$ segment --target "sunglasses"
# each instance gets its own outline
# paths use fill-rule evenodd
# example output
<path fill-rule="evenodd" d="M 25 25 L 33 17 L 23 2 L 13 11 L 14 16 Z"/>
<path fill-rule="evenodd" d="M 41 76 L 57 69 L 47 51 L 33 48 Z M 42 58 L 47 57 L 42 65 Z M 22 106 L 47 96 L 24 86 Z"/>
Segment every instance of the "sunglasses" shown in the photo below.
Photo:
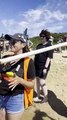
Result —
<path fill-rule="evenodd" d="M 46 36 L 40 36 L 40 38 L 44 38 Z"/>

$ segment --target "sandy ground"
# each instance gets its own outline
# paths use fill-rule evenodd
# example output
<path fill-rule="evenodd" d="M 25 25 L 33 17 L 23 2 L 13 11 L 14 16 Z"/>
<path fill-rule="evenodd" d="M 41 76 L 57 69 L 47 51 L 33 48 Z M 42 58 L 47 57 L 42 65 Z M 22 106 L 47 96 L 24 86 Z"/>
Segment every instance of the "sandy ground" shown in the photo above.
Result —
<path fill-rule="evenodd" d="M 54 53 L 54 58 L 53 56 L 51 68 L 48 75 L 46 83 L 48 88 L 48 102 L 46 103 L 33 103 L 33 105 L 32 106 L 27 109 L 29 110 L 25 110 L 22 117 L 22 120 L 67 120 L 67 51 L 63 51 L 62 53 Z"/>
<path fill-rule="evenodd" d="M 25 110 L 24 114 L 23 112 L 22 120 L 67 120 L 67 51 L 63 51 L 62 53 L 54 53 L 54 59 L 53 57 L 51 68 L 47 78 L 47 79 L 46 83 L 47 81 L 48 93 L 48 102 L 46 103 L 33 103 L 33 106 L 29 107 L 29 109 L 27 110 Z"/>

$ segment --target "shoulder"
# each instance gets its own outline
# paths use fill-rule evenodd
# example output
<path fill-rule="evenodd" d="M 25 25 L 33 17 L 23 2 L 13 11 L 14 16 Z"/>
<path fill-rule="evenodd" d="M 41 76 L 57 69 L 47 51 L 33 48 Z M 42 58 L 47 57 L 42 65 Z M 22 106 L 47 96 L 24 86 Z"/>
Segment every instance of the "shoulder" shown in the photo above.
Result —
<path fill-rule="evenodd" d="M 43 45 L 41 43 L 37 45 L 36 48 L 37 49 L 38 49 Z"/>
<path fill-rule="evenodd" d="M 33 59 L 30 58 L 29 63 L 29 65 L 33 65 L 34 63 Z"/>
<path fill-rule="evenodd" d="M 34 62 L 33 59 L 31 59 L 29 60 L 28 69 L 32 69 L 31 70 L 35 68 Z"/>
<path fill-rule="evenodd" d="M 50 40 L 47 44 L 47 46 L 52 46 Z"/>
<path fill-rule="evenodd" d="M 27 76 L 28 74 L 28 79 L 34 79 L 35 77 L 35 70 L 34 61 L 31 59 L 30 59 L 28 67 L 28 71 L 27 74 L 28 72 Z"/>
<path fill-rule="evenodd" d="M 24 59 L 25 65 L 32 66 L 33 63 L 34 65 L 34 63 L 33 59 L 28 57 L 29 58 L 26 58 Z"/>

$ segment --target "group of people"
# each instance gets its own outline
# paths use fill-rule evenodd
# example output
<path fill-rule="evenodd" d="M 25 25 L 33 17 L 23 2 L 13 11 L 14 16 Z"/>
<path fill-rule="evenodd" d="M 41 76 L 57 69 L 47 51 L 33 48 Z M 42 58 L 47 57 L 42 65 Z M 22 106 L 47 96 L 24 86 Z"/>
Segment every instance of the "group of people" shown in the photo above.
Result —
<path fill-rule="evenodd" d="M 1 67 L 0 74 L 0 120 L 3 120 L 3 116 L 2 118 L 3 113 L 3 109 L 5 109 L 5 120 L 21 120 L 23 112 L 25 108 L 27 109 L 31 104 L 32 106 L 32 101 L 34 100 L 35 102 L 40 100 L 42 103 L 48 101 L 48 92 L 46 84 L 46 80 L 48 72 L 50 69 L 51 64 L 51 60 L 53 57 L 53 51 L 49 50 L 51 51 L 47 51 L 36 55 L 35 56 L 33 61 L 30 57 L 19 59 L 9 63 L 6 63 L 6 65 L 2 65 L 5 67 Z M 5 35 L 5 39 L 9 40 L 10 45 L 11 47 L 11 51 L 15 54 L 13 55 L 18 55 L 29 51 L 28 47 L 26 43 L 26 41 L 22 36 L 22 34 L 16 33 L 18 34 L 11 35 L 7 34 Z M 39 35 L 41 42 L 39 45 L 37 45 L 36 49 L 39 49 L 48 47 L 52 45 L 50 41 L 50 32 L 49 32 L 46 30 L 42 30 Z M 33 96 L 35 83 L 35 79 L 36 77 L 37 85 L 37 94 L 36 98 L 33 99 Z M 42 89 L 43 93 L 43 99 L 41 101 L 40 96 L 40 93 Z M 10 73 L 12 74 L 9 74 Z"/>

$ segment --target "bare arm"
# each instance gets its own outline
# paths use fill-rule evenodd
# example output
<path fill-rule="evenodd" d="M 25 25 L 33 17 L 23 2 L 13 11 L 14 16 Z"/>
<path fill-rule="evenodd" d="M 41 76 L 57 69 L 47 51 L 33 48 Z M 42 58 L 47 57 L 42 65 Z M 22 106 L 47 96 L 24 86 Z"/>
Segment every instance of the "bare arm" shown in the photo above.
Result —
<path fill-rule="evenodd" d="M 29 88 L 34 88 L 34 78 L 33 80 L 29 80 L 27 81 L 20 77 L 17 76 L 13 78 L 13 79 L 9 81 L 9 85 L 8 83 L 10 89 L 13 90 L 14 90 L 15 87 L 19 84 L 20 84 L 26 88 L 26 87 Z"/>
<path fill-rule="evenodd" d="M 51 60 L 49 57 L 48 57 L 45 64 L 45 68 L 49 68 L 48 67 Z"/>
<path fill-rule="evenodd" d="M 48 57 L 45 64 L 43 71 L 43 74 L 46 74 L 49 64 L 51 60 L 49 57 Z"/>
<path fill-rule="evenodd" d="M 23 79 L 22 81 L 22 78 L 20 78 L 21 80 L 20 79 L 20 84 L 24 86 L 25 87 L 34 88 L 34 80 L 29 80 L 27 81 Z"/>

